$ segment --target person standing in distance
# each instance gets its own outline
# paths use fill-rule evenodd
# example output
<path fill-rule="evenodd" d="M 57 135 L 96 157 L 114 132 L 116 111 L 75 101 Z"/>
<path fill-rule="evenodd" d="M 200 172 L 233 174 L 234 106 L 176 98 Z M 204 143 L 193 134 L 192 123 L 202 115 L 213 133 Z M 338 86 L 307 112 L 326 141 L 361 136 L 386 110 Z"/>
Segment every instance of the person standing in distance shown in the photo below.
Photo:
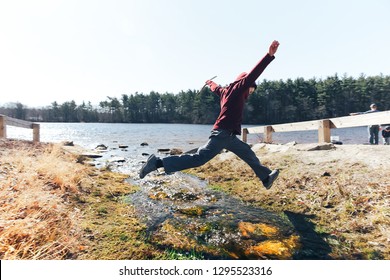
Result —
<path fill-rule="evenodd" d="M 178 156 L 170 156 L 161 158 L 151 155 L 141 169 L 139 175 L 141 179 L 151 172 L 163 167 L 166 173 L 170 173 L 203 165 L 217 155 L 224 149 L 231 151 L 250 166 L 261 181 L 266 189 L 270 189 L 279 174 L 279 169 L 272 170 L 262 165 L 254 152 L 248 144 L 238 139 L 237 135 L 241 135 L 241 127 L 244 105 L 250 94 L 254 92 L 257 86 L 255 82 L 265 69 L 274 59 L 279 46 L 279 42 L 275 40 L 271 44 L 267 53 L 255 66 L 249 73 L 241 73 L 235 81 L 224 87 L 222 87 L 209 79 L 205 83 L 220 99 L 220 114 L 215 122 L 208 141 L 205 145 L 199 148 L 195 154 L 186 154 Z"/>
<path fill-rule="evenodd" d="M 379 137 L 380 125 L 370 125 L 368 127 L 369 143 L 372 145 L 378 145 L 379 143 Z M 380 112 L 377 108 L 377 105 L 374 103 L 373 102 L 370 106 L 370 110 L 363 112 L 351 113 L 350 115 L 352 116 L 356 115 L 373 113 Z"/>

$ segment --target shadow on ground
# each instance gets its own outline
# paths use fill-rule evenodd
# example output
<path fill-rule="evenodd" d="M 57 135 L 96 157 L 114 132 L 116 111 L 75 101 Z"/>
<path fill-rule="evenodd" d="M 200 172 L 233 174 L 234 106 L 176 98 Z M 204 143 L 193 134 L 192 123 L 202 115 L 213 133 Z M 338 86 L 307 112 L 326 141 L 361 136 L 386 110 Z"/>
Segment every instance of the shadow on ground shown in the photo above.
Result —
<path fill-rule="evenodd" d="M 315 217 L 314 216 L 294 213 L 289 211 L 285 211 L 284 214 L 286 215 L 300 237 L 301 247 L 299 251 L 297 251 L 293 258 L 296 259 L 308 260 L 309 259 L 316 259 L 327 260 L 332 258 L 329 255 L 331 248 L 323 239 L 328 235 L 324 234 L 320 235 L 314 229 L 314 224 L 309 220 Z"/>

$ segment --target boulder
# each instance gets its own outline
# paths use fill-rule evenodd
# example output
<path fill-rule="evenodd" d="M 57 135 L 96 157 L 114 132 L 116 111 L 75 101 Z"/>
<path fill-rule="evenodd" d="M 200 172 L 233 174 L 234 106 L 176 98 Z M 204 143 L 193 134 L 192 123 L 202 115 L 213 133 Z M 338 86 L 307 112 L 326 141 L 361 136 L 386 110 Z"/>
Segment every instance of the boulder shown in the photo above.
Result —
<path fill-rule="evenodd" d="M 101 151 L 109 149 L 107 148 L 109 147 L 103 144 L 98 144 L 100 145 L 96 146 L 95 150 L 100 150 Z"/>
<path fill-rule="evenodd" d="M 197 205 L 193 205 L 195 206 L 178 208 L 177 207 L 177 211 L 180 213 L 190 216 L 202 216 L 205 212 L 205 208 L 201 206 Z"/>
<path fill-rule="evenodd" d="M 72 141 L 63 141 L 62 144 L 64 146 L 74 146 L 74 142 Z"/>
<path fill-rule="evenodd" d="M 109 159 L 108 158 L 108 162 L 112 163 L 116 162 L 121 163 L 126 161 L 127 160 L 123 157 L 113 157 Z"/>
<path fill-rule="evenodd" d="M 161 148 L 156 151 L 159 153 L 169 154 L 170 153 L 170 149 L 168 148 Z"/>
<path fill-rule="evenodd" d="M 128 145 L 119 144 L 119 148 L 122 149 L 128 148 Z"/>
<path fill-rule="evenodd" d="M 102 156 L 101 154 L 89 152 L 86 152 L 80 155 L 88 158 L 101 158 Z"/>
<path fill-rule="evenodd" d="M 183 153 L 183 150 L 176 148 L 174 148 L 170 150 L 170 155 L 179 155 Z"/>
<path fill-rule="evenodd" d="M 326 150 L 330 150 L 335 149 L 335 146 L 331 143 L 321 143 L 317 144 L 304 144 L 295 146 L 298 151 L 309 151 Z"/>
<path fill-rule="evenodd" d="M 171 148 L 173 149 L 167 148 L 161 148 L 156 151 L 159 153 L 160 153 L 172 155 L 178 155 L 183 154 L 183 150 L 178 148 Z"/>

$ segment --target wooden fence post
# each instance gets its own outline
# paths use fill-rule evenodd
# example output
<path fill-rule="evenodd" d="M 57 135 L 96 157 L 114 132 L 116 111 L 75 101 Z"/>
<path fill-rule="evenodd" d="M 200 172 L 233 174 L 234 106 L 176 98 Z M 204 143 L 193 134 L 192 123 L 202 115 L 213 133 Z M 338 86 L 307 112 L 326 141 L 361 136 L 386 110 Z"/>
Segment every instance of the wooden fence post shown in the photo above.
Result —
<path fill-rule="evenodd" d="M 331 131 L 330 133 L 331 125 L 331 121 L 327 119 L 323 120 L 320 120 L 319 122 L 318 135 L 318 142 L 320 143 L 327 142 L 325 143 L 329 143 L 331 142 L 330 139 Z"/>
<path fill-rule="evenodd" d="M 0 138 L 5 138 L 7 137 L 6 128 L 6 116 L 0 116 Z"/>
<path fill-rule="evenodd" d="M 273 130 L 272 126 L 265 126 L 264 129 L 264 142 L 267 143 L 272 143 L 272 134 Z"/>
<path fill-rule="evenodd" d="M 34 123 L 32 124 L 33 134 L 33 142 L 35 143 L 40 142 L 40 125 L 36 123 Z"/>
<path fill-rule="evenodd" d="M 247 143 L 248 128 L 247 130 L 247 128 L 243 128 L 242 131 L 242 141 L 246 143 Z"/>

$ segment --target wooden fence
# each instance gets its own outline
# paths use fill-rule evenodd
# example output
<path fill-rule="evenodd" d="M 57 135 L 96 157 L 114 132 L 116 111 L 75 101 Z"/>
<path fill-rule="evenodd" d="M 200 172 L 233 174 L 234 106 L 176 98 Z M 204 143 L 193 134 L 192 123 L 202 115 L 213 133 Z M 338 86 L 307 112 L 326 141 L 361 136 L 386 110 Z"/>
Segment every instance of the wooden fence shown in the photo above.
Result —
<path fill-rule="evenodd" d="M 10 126 L 14 126 L 24 128 L 32 129 L 33 131 L 33 142 L 39 142 L 40 140 L 40 125 L 36 123 L 26 121 L 9 117 L 4 115 L 0 115 L 0 138 L 6 138 L 7 136 L 7 125 Z"/>
<path fill-rule="evenodd" d="M 301 131 L 306 130 L 318 130 L 318 142 L 320 143 L 324 142 L 331 143 L 331 129 L 338 128 L 343 128 L 363 126 L 383 124 L 390 124 L 390 111 L 385 111 L 381 112 L 365 114 L 335 118 L 318 120 L 301 122 L 283 124 L 271 125 L 247 128 L 242 128 L 242 140 L 247 143 L 247 134 L 257 134 L 261 133 L 264 134 L 264 143 L 272 143 L 272 132 L 279 132 Z"/>

